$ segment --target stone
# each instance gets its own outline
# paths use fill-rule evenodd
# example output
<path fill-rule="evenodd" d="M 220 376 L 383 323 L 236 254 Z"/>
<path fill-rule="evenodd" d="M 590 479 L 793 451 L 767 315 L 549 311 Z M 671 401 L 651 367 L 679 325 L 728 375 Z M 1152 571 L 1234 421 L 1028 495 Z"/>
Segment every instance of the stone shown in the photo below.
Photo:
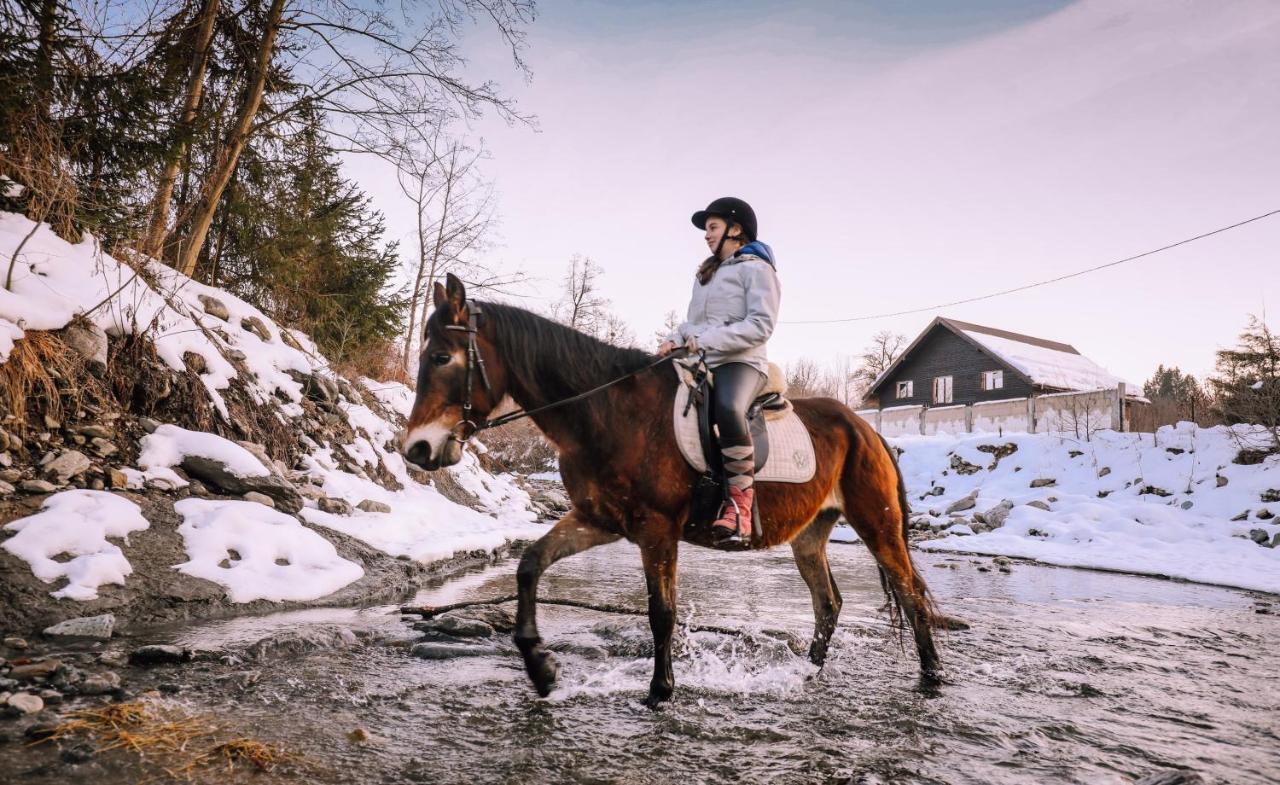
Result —
<path fill-rule="evenodd" d="M 14 650 L 24 650 L 28 648 L 28 644 L 23 638 L 17 637 L 5 637 L 2 644 L 7 648 Z"/>
<path fill-rule="evenodd" d="M 1028 506 L 1043 510 L 1044 511 L 1050 511 L 1051 509 L 1048 503 L 1044 501 L 1040 500 L 1035 500 L 1028 502 L 1026 506 Z"/>
<path fill-rule="evenodd" d="M 947 507 L 945 511 L 946 514 L 968 510 L 975 507 L 978 493 L 976 489 L 963 498 L 957 500 Z"/>
<path fill-rule="evenodd" d="M 494 653 L 493 649 L 489 647 L 473 645 L 433 642 L 424 642 L 413 645 L 409 651 L 412 656 L 424 659 L 437 660 L 476 656 L 482 656 Z"/>
<path fill-rule="evenodd" d="M 960 456 L 953 453 L 951 456 L 950 465 L 951 469 L 962 475 L 972 475 L 983 469 L 981 467 L 966 461 Z"/>
<path fill-rule="evenodd" d="M 336 498 L 323 497 L 317 500 L 317 505 L 320 510 L 327 513 L 338 515 L 349 515 L 353 512 L 353 508 L 350 503 L 342 499 Z"/>
<path fill-rule="evenodd" d="M 373 500 L 365 499 L 356 505 L 357 508 L 365 512 L 386 514 L 391 512 L 392 508 L 387 504 Z"/>
<path fill-rule="evenodd" d="M 1180 508 L 1184 510 L 1189 510 L 1194 506 L 1194 502 L 1191 500 L 1186 500 L 1181 503 Z"/>
<path fill-rule="evenodd" d="M 57 490 L 57 486 L 45 480 L 26 480 L 20 483 L 19 488 L 26 493 L 37 494 L 52 493 Z"/>
<path fill-rule="evenodd" d="M 12 458 L 8 452 L 0 452 L 0 468 L 8 468 L 12 466 Z"/>
<path fill-rule="evenodd" d="M 252 333 L 264 342 L 268 342 L 272 339 L 270 333 L 263 322 L 256 317 L 251 316 L 242 318 L 240 323 L 242 328 L 247 331 Z"/>
<path fill-rule="evenodd" d="M 139 426 L 148 434 L 153 433 L 157 430 L 160 424 L 158 421 L 148 417 L 142 417 L 137 420 Z"/>
<path fill-rule="evenodd" d="M 336 382 L 318 373 L 313 373 L 304 380 L 303 392 L 311 400 L 322 403 L 333 403 L 339 400 L 340 392 Z"/>
<path fill-rule="evenodd" d="M 1006 566 L 1011 564 L 1011 560 L 1007 557 L 1003 556 L 997 556 L 993 558 L 992 562 L 998 566 Z"/>
<path fill-rule="evenodd" d="M 445 615 L 414 624 L 415 629 L 424 632 L 450 635 L 460 637 L 492 637 L 495 631 L 492 626 L 481 620 L 451 615 Z"/>
<path fill-rule="evenodd" d="M 165 492 L 177 490 L 178 484 L 169 478 L 153 477 L 146 480 L 144 484 L 144 488 Z"/>
<path fill-rule="evenodd" d="M 7 677 L 20 681 L 28 681 L 52 676 L 62 665 L 61 661 L 56 659 L 50 659 L 13 666 Z"/>
<path fill-rule="evenodd" d="M 11 710 L 11 713 L 24 714 L 34 714 L 40 712 L 44 707 L 44 702 L 39 696 L 26 693 L 19 693 L 10 696 L 6 702 L 7 707 Z"/>
<path fill-rule="evenodd" d="M 1275 517 L 1274 513 L 1273 513 L 1267 508 L 1262 508 L 1256 513 L 1255 517 L 1259 520 L 1269 520 Z"/>
<path fill-rule="evenodd" d="M 1014 505 L 1012 501 L 1005 499 L 995 506 L 983 513 L 983 523 L 986 528 L 990 530 L 1002 527 L 1005 523 Z"/>
<path fill-rule="evenodd" d="M 1260 501 L 1264 503 L 1275 503 L 1280 502 L 1280 489 L 1267 489 L 1260 495 Z"/>
<path fill-rule="evenodd" d="M 282 477 L 272 474 L 254 477 L 241 477 L 233 473 L 220 461 L 194 455 L 186 455 L 180 467 L 190 476 L 226 494 L 242 496 L 252 491 L 266 495 L 272 499 L 276 508 L 288 514 L 295 514 L 303 508 L 303 498 L 292 483 Z"/>
<path fill-rule="evenodd" d="M 118 452 L 118 448 L 112 441 L 99 437 L 95 437 L 91 443 L 94 450 L 99 456 L 105 457 L 109 457 Z"/>
<path fill-rule="evenodd" d="M 1107 476 L 1111 473 L 1110 467 L 1103 467 L 1098 470 L 1097 475 L 1099 478 Z"/>
<path fill-rule="evenodd" d="M 101 640 L 107 640 L 111 638 L 116 620 L 113 614 L 109 613 L 96 616 L 73 618 L 43 629 L 43 635 L 56 637 L 87 638 Z"/>
<path fill-rule="evenodd" d="M 329 498 L 322 489 L 307 482 L 299 482 L 295 481 L 295 486 L 303 497 L 317 502 L 318 503 L 323 499 Z"/>
<path fill-rule="evenodd" d="M 77 432 L 89 438 L 98 438 L 109 439 L 116 435 L 112 429 L 102 425 L 91 424 L 77 427 Z"/>
<path fill-rule="evenodd" d="M 61 336 L 65 343 L 84 358 L 91 369 L 97 374 L 106 371 L 108 356 L 108 337 L 102 328 L 84 319 L 76 319 L 61 332 Z"/>
<path fill-rule="evenodd" d="M 186 662 L 192 660 L 192 651 L 179 646 L 154 644 L 140 647 L 131 652 L 129 659 L 130 664 L 137 666 L 147 666 L 161 664 L 169 664 Z"/>
<path fill-rule="evenodd" d="M 1268 547 L 1273 548 L 1280 547 L 1280 532 L 1277 532 L 1273 537 Z"/>
<path fill-rule="evenodd" d="M 45 689 L 38 693 L 39 697 L 44 701 L 45 705 L 57 705 L 63 703 L 63 696 L 59 691 L 51 689 Z"/>
<path fill-rule="evenodd" d="M 1056 478 L 1038 478 L 1031 481 L 1030 486 L 1031 488 L 1056 487 Z"/>
<path fill-rule="evenodd" d="M 109 483 L 112 488 L 121 489 L 128 487 L 128 477 L 125 472 L 117 468 L 110 468 L 108 474 Z"/>
<path fill-rule="evenodd" d="M 20 481 L 22 477 L 22 471 L 15 469 L 7 469 L 3 470 L 0 470 L 0 480 L 12 483 Z"/>
<path fill-rule="evenodd" d="M 1233 522 L 1237 522 L 1247 520 L 1252 510 L 1245 510 L 1230 519 Z"/>
<path fill-rule="evenodd" d="M 1216 487 L 1224 487 L 1229 483 L 1228 478 L 1222 475 L 1216 475 Z"/>
<path fill-rule="evenodd" d="M 1256 543 L 1262 545 L 1268 544 L 1270 539 L 1270 535 L 1266 530 L 1260 529 L 1251 529 L 1248 536 Z"/>
<path fill-rule="evenodd" d="M 205 313 L 216 318 L 226 321 L 230 319 L 229 311 L 221 301 L 209 295 L 199 294 L 198 299 Z"/>
<path fill-rule="evenodd" d="M 301 344 L 292 335 L 289 330 L 286 328 L 280 330 L 280 337 L 283 343 L 295 350 L 305 352 L 305 351 Z"/>
<path fill-rule="evenodd" d="M 1139 495 L 1154 495 L 1160 497 L 1168 497 L 1173 495 L 1172 493 L 1162 488 L 1149 484 L 1142 487 L 1138 492 Z"/>
<path fill-rule="evenodd" d="M 193 351 L 188 351 L 183 354 L 183 360 L 184 364 L 189 371 L 198 375 L 202 375 L 207 372 L 208 368 L 206 359 L 201 355 Z"/>
<path fill-rule="evenodd" d="M 88 457 L 76 450 L 66 450 L 61 453 L 53 460 L 43 467 L 46 475 L 60 483 L 65 483 L 71 478 L 82 474 L 89 469 L 92 465 Z"/>
<path fill-rule="evenodd" d="M 86 695 L 99 695 L 110 694 L 121 687 L 121 678 L 117 673 L 110 671 L 92 675 L 86 678 L 79 686 L 79 693 Z"/>
<path fill-rule="evenodd" d="M 16 492 L 16 487 L 7 482 L 0 480 L 0 497 L 8 496 Z"/>
<path fill-rule="evenodd" d="M 275 503 L 272 498 L 262 493 L 255 491 L 250 491 L 245 493 L 242 497 L 245 501 L 258 503 L 273 508 L 275 507 Z"/>

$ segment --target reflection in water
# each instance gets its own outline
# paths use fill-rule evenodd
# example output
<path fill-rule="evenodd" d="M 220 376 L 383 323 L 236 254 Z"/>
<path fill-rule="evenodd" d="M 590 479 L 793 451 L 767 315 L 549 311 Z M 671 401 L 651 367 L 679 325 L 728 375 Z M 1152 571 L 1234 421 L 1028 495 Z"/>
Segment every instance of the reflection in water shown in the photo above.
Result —
<path fill-rule="evenodd" d="M 1265 783 L 1280 779 L 1280 654 L 1276 616 L 1256 614 L 1249 594 L 1222 589 L 1100 573 L 1015 564 L 1011 574 L 976 569 L 989 559 L 920 554 L 921 565 L 943 609 L 972 623 L 971 631 L 945 633 L 941 645 L 951 683 L 932 693 L 918 690 L 915 654 L 886 631 L 876 570 L 861 546 L 832 546 L 832 567 L 846 602 L 827 666 L 819 672 L 782 640 L 758 631 L 781 628 L 807 641 L 813 623 L 808 596 L 786 550 L 741 556 L 683 549 L 680 575 L 681 619 L 745 629 L 743 637 L 700 632 L 683 636 L 676 665 L 677 700 L 657 713 L 639 706 L 649 681 L 651 647 L 646 620 L 554 606 L 540 609 L 541 631 L 562 662 L 561 685 L 548 701 L 536 699 L 509 644 L 498 640 L 489 655 L 442 660 L 416 660 L 392 642 L 406 630 L 394 608 L 312 611 L 207 624 L 181 631 L 182 641 L 211 648 L 247 644 L 272 631 L 338 623 L 371 631 L 361 647 L 251 663 L 256 680 L 241 686 L 225 674 L 243 666 L 212 666 L 170 674 L 187 681 L 184 700 L 234 717 L 252 732 L 280 740 L 318 765 L 311 779 L 374 782 L 722 782 L 1123 783 L 1161 769 L 1186 767 L 1227 783 Z M 543 583 L 543 595 L 645 607 L 643 582 L 634 548 L 619 543 L 555 565 Z M 435 604 L 514 593 L 514 564 L 506 563 L 420 594 L 416 602 Z M 375 741 L 355 745 L 345 735 L 356 726 L 370 730 Z"/>

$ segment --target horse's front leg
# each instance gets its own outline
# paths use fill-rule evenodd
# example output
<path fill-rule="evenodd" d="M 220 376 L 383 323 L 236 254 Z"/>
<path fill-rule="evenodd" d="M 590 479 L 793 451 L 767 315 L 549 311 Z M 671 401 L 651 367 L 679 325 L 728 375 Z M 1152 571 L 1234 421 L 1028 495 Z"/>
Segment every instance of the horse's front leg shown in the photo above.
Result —
<path fill-rule="evenodd" d="M 527 549 L 522 556 L 517 570 L 518 592 L 518 605 L 514 640 L 522 655 L 527 672 L 540 696 L 548 696 L 554 684 L 559 671 L 553 656 L 545 650 L 537 630 L 536 603 L 538 582 L 544 571 L 559 560 L 599 545 L 615 541 L 620 537 L 585 522 L 572 510 L 546 534 Z"/>
<path fill-rule="evenodd" d="M 645 705 L 654 708 L 671 697 L 674 687 L 671 659 L 672 640 L 676 617 L 676 575 L 679 537 L 676 531 L 667 536 L 655 526 L 648 531 L 651 536 L 641 540 L 640 544 L 647 585 L 649 619 L 655 645 L 654 670 L 649 693 Z"/>

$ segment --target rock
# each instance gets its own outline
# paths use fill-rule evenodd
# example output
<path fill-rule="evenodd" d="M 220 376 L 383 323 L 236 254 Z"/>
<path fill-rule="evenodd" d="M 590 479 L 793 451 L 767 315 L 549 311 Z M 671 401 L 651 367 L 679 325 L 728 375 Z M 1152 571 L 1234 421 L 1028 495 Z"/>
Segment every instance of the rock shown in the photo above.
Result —
<path fill-rule="evenodd" d="M 45 473 L 59 483 L 65 483 L 70 479 L 82 474 L 93 466 L 87 456 L 76 450 L 65 450 L 54 459 L 44 466 Z"/>
<path fill-rule="evenodd" d="M 1046 511 L 1051 511 L 1049 504 L 1044 501 L 1040 500 L 1033 500 L 1029 502 L 1025 505 Z"/>
<path fill-rule="evenodd" d="M 0 497 L 6 497 L 16 493 L 16 488 L 4 480 L 0 480 Z"/>
<path fill-rule="evenodd" d="M 950 514 L 971 509 L 975 507 L 979 490 L 975 489 L 966 496 L 957 500 L 946 508 L 945 513 Z"/>
<path fill-rule="evenodd" d="M 246 440 L 237 440 L 236 444 L 254 455 L 266 468 L 271 469 L 273 462 L 270 456 L 262 445 Z"/>
<path fill-rule="evenodd" d="M 494 653 L 492 648 L 483 646 L 434 642 L 424 642 L 413 645 L 409 651 L 412 656 L 424 659 L 437 660 L 474 656 L 482 656 Z"/>
<path fill-rule="evenodd" d="M 1007 566 L 1011 564 L 1011 560 L 1007 557 L 1003 556 L 997 556 L 992 559 L 992 562 L 998 566 Z"/>
<path fill-rule="evenodd" d="M 414 628 L 422 632 L 438 634 L 445 634 L 460 637 L 492 637 L 495 631 L 492 626 L 482 620 L 451 615 L 445 615 L 414 624 Z"/>
<path fill-rule="evenodd" d="M 1273 548 L 1280 547 L 1280 532 L 1277 532 L 1273 537 L 1268 547 Z"/>
<path fill-rule="evenodd" d="M 1251 529 L 1248 536 L 1256 543 L 1262 545 L 1268 544 L 1270 539 L 1270 535 L 1266 530 L 1260 529 Z"/>
<path fill-rule="evenodd" d="M 13 666 L 7 677 L 20 681 L 34 680 L 38 678 L 47 678 L 53 675 L 62 664 L 60 660 L 51 659 Z"/>
<path fill-rule="evenodd" d="M 0 470 L 0 480 L 1 480 L 11 483 L 19 482 L 22 477 L 22 472 L 16 469 L 6 469 L 4 470 Z"/>
<path fill-rule="evenodd" d="M 108 614 L 70 619 L 44 629 L 43 634 L 47 636 L 59 637 L 86 638 L 101 640 L 110 639 L 114 628 L 115 620 L 114 614 Z"/>
<path fill-rule="evenodd" d="M 112 667 L 122 667 L 128 664 L 128 654 L 122 650 L 116 649 L 105 651 L 98 655 L 96 662 Z"/>
<path fill-rule="evenodd" d="M 951 457 L 950 465 L 951 469 L 962 475 L 972 475 L 982 470 L 982 467 L 970 463 L 966 461 L 960 456 L 953 453 Z"/>
<path fill-rule="evenodd" d="M 339 389 L 336 382 L 315 372 L 305 379 L 303 392 L 308 398 L 314 401 L 328 403 L 339 401 Z"/>
<path fill-rule="evenodd" d="M 51 689 L 45 689 L 38 692 L 39 697 L 44 701 L 45 705 L 49 706 L 61 704 L 64 700 L 63 696 L 59 691 Z"/>
<path fill-rule="evenodd" d="M 1099 478 L 1107 476 L 1111 473 L 1110 467 L 1103 467 L 1098 470 L 1097 475 Z"/>
<path fill-rule="evenodd" d="M 256 317 L 251 316 L 242 318 L 240 323 L 242 328 L 247 331 L 252 333 L 265 343 L 271 341 L 271 335 L 263 322 Z"/>
<path fill-rule="evenodd" d="M 1252 510 L 1245 510 L 1232 518 L 1229 521 L 1236 522 L 1247 520 Z"/>
<path fill-rule="evenodd" d="M 78 319 L 73 321 L 61 332 L 61 336 L 68 346 L 82 356 L 93 371 L 100 374 L 106 370 L 108 355 L 108 338 L 104 330 L 91 322 L 83 319 Z"/>
<path fill-rule="evenodd" d="M 1263 491 L 1260 497 L 1260 501 L 1264 503 L 1275 503 L 1280 502 L 1280 489 L 1268 489 Z"/>
<path fill-rule="evenodd" d="M 1172 493 L 1156 486 L 1148 484 L 1142 487 L 1138 492 L 1139 495 L 1155 495 L 1161 497 L 1168 497 L 1173 495 Z"/>
<path fill-rule="evenodd" d="M 275 503 L 272 498 L 262 493 L 255 491 L 250 491 L 245 493 L 242 497 L 245 501 L 258 503 L 273 508 L 275 507 Z"/>
<path fill-rule="evenodd" d="M 2 644 L 7 648 L 14 650 L 24 650 L 28 648 L 27 642 L 23 639 L 19 637 L 5 637 Z"/>
<path fill-rule="evenodd" d="M 999 528 L 1004 525 L 1014 505 L 1012 501 L 1005 499 L 995 506 L 983 513 L 983 523 L 988 530 Z"/>
<path fill-rule="evenodd" d="M 323 497 L 317 500 L 317 504 L 319 509 L 324 512 L 337 515 L 350 515 L 353 511 L 352 505 L 348 502 L 342 499 L 336 498 Z"/>
<path fill-rule="evenodd" d="M 144 488 L 165 492 L 170 492 L 175 490 L 179 487 L 177 483 L 169 478 L 157 477 L 147 478 L 144 484 Z"/>
<path fill-rule="evenodd" d="M 100 438 L 109 439 L 114 437 L 115 433 L 111 428 L 102 425 L 94 424 L 89 424 L 76 427 L 77 432 L 89 438 Z"/>
<path fill-rule="evenodd" d="M 8 468 L 12 466 L 12 458 L 8 452 L 0 452 L 0 468 Z"/>
<path fill-rule="evenodd" d="M 1189 510 L 1194 506 L 1194 502 L 1191 500 L 1185 500 L 1179 507 L 1184 510 Z"/>
<path fill-rule="evenodd" d="M 134 650 L 129 657 L 130 664 L 137 666 L 146 666 L 187 662 L 192 659 L 192 652 L 182 647 L 170 645 L 146 645 Z"/>
<path fill-rule="evenodd" d="M 185 365 L 188 370 L 198 375 L 202 375 L 207 372 L 208 368 L 206 359 L 201 355 L 193 351 L 188 351 L 184 353 L 182 358 Z"/>
<path fill-rule="evenodd" d="M 91 443 L 94 452 L 101 457 L 108 458 L 114 455 L 118 452 L 118 447 L 112 442 L 106 439 L 100 438 L 94 438 Z"/>
<path fill-rule="evenodd" d="M 922 494 L 919 498 L 923 500 L 928 497 L 937 497 L 945 494 L 945 489 L 943 486 L 935 485 L 928 491 Z"/>
<path fill-rule="evenodd" d="M 19 488 L 26 493 L 37 494 L 53 493 L 59 487 L 45 480 L 25 480 L 20 483 Z"/>
<path fill-rule="evenodd" d="M 299 342 L 293 337 L 288 329 L 285 328 L 280 330 L 280 337 L 283 343 L 295 350 L 305 352 L 305 350 Z"/>
<path fill-rule="evenodd" d="M 1216 475 L 1216 487 L 1224 487 L 1229 483 L 1228 478 L 1222 475 Z"/>
<path fill-rule="evenodd" d="M 359 509 L 366 512 L 375 513 L 388 513 L 392 512 L 392 508 L 387 504 L 369 499 L 365 499 L 355 506 Z"/>
<path fill-rule="evenodd" d="M 96 752 L 94 746 L 88 743 L 82 742 L 63 747 L 58 755 L 63 762 L 74 765 L 87 762 L 92 759 Z"/>
<path fill-rule="evenodd" d="M 224 356 L 233 363 L 243 364 L 246 360 L 247 356 L 243 351 L 232 348 L 228 348 L 223 351 Z"/>
<path fill-rule="evenodd" d="M 129 482 L 128 477 L 122 469 L 112 468 L 108 472 L 108 478 L 111 487 L 117 489 L 123 489 L 127 487 Z"/>
<path fill-rule="evenodd" d="M 1031 488 L 1056 487 L 1056 478 L 1038 478 L 1031 481 L 1030 486 Z"/>
<path fill-rule="evenodd" d="M 302 509 L 302 496 L 290 482 L 282 477 L 272 474 L 254 477 L 240 477 L 234 474 L 221 462 L 211 459 L 193 455 L 186 455 L 183 460 L 181 466 L 188 475 L 226 494 L 243 496 L 251 491 L 264 494 L 273 500 L 276 508 L 288 514 L 295 514 Z"/>
<path fill-rule="evenodd" d="M 1191 771 L 1172 770 L 1147 775 L 1135 781 L 1133 785 L 1204 785 L 1205 781 L 1202 776 L 1195 772 Z"/>
<path fill-rule="evenodd" d="M 79 687 L 79 693 L 86 695 L 99 695 L 110 694 L 121 687 L 121 678 L 117 673 L 109 671 L 86 677 Z"/>
<path fill-rule="evenodd" d="M 157 430 L 160 424 L 158 421 L 148 417 L 139 417 L 137 423 L 148 434 L 153 433 Z"/>
<path fill-rule="evenodd" d="M 205 313 L 216 318 L 226 321 L 230 319 L 229 311 L 221 301 L 209 295 L 199 294 L 198 299 Z"/>
<path fill-rule="evenodd" d="M 6 702 L 6 704 L 9 709 L 10 713 L 23 714 L 34 714 L 44 709 L 44 702 L 39 696 L 26 693 L 19 693 L 10 696 Z"/>

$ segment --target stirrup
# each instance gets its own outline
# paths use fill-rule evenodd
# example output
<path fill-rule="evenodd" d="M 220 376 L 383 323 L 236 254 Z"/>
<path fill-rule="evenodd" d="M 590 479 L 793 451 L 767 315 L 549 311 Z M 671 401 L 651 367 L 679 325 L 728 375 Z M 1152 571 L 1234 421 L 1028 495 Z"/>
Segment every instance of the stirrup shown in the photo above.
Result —
<path fill-rule="evenodd" d="M 749 532 L 744 535 L 741 510 L 734 499 L 730 496 L 725 503 L 733 505 L 736 522 L 735 528 L 720 525 L 719 521 L 723 519 L 723 515 L 717 517 L 716 521 L 711 524 L 711 531 L 717 535 L 711 542 L 712 547 L 724 550 L 740 550 L 749 548 L 751 544 Z"/>

